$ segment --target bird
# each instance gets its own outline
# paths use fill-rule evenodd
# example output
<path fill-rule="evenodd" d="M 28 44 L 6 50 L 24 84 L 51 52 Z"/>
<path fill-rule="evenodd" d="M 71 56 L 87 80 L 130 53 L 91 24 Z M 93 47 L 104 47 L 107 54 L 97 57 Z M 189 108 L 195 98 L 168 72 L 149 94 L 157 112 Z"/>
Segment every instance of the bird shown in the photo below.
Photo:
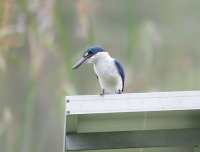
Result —
<path fill-rule="evenodd" d="M 94 45 L 96 46 L 92 46 L 84 51 L 84 52 L 81 58 L 73 65 L 72 69 L 76 69 L 80 67 L 83 64 L 93 64 L 94 71 L 99 82 L 101 89 L 100 95 L 111 94 L 119 94 L 123 93 L 124 89 L 125 77 L 125 72 L 123 67 L 121 63 L 114 58 L 112 58 L 108 52 L 102 46 Z"/>

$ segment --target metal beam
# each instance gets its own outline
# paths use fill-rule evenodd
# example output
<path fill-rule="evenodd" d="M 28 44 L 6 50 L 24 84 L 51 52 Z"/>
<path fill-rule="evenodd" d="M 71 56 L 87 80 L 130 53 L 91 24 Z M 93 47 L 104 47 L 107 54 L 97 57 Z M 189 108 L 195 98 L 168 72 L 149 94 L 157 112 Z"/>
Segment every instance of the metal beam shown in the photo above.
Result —
<path fill-rule="evenodd" d="M 200 144 L 200 129 L 176 129 L 172 130 L 160 130 L 138 131 L 128 131 L 120 132 L 88 133 L 79 133 L 81 134 L 73 133 L 67 134 L 66 139 L 66 150 L 72 150 L 70 151 L 79 150 L 90 150 L 111 149 L 132 148 L 142 148 L 153 147 L 180 146 L 195 146 Z"/>
<path fill-rule="evenodd" d="M 89 96 L 67 96 L 66 99 L 66 111 L 68 115 L 94 114 L 117 113 L 138 112 L 142 112 L 165 111 L 190 110 L 200 110 L 200 91 L 183 91 L 181 92 L 165 92 L 143 93 L 130 93 L 118 95 L 111 95 L 99 96 L 95 95 Z"/>
<path fill-rule="evenodd" d="M 200 91 L 183 91 L 179 92 L 165 92 L 143 93 L 130 93 L 118 95 L 111 95 L 99 96 L 95 95 L 81 96 L 66 96 L 66 130 L 65 149 L 70 151 L 81 150 L 91 150 L 110 149 L 133 148 L 165 147 L 172 146 L 191 146 L 200 145 L 200 129 L 199 124 L 200 100 Z"/>

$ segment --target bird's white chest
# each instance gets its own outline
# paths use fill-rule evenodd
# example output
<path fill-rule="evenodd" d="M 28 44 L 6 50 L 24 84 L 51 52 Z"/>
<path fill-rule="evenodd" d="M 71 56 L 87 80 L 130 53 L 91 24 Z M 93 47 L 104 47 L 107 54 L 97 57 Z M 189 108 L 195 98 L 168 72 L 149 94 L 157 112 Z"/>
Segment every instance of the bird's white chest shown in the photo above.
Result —
<path fill-rule="evenodd" d="M 95 73 L 97 74 L 99 81 L 100 84 L 102 89 L 104 89 L 107 93 L 111 92 L 115 92 L 115 91 L 120 89 L 121 87 L 121 80 L 116 67 L 113 61 L 113 60 L 109 61 L 103 61 L 96 64 L 94 66 Z"/>
<path fill-rule="evenodd" d="M 117 70 L 115 66 L 113 61 L 111 60 L 107 61 L 105 61 L 99 62 L 94 65 L 94 69 L 97 75 L 103 79 L 108 79 L 116 77 L 118 75 Z"/>

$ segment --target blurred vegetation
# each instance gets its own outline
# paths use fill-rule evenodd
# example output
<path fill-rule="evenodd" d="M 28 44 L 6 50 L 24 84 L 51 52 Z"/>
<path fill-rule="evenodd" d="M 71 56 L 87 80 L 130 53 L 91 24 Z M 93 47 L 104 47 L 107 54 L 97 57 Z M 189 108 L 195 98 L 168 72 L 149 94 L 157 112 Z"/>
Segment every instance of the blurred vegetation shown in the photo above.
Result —
<path fill-rule="evenodd" d="M 99 94 L 99 87 L 91 66 L 85 66 L 77 71 L 72 71 L 71 66 L 80 56 L 85 49 L 91 45 L 98 44 L 103 45 L 110 53 L 114 57 L 118 58 L 125 66 L 127 78 L 126 85 L 126 92 L 164 91 L 177 90 L 194 90 L 200 88 L 200 59 L 200 32 L 199 27 L 200 1 L 196 0 L 169 0 L 165 1 L 157 0 L 46 0 L 1 0 L 0 3 L 0 114 L 0 151 L 5 152 L 54 152 L 62 151 L 64 98 L 65 95 L 84 94 Z"/>

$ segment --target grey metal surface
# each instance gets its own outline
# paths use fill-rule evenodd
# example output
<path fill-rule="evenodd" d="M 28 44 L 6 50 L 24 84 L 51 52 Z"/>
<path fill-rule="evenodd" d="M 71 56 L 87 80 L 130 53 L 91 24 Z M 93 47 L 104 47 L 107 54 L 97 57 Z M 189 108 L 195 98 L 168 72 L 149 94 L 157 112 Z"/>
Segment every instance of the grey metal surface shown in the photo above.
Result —
<path fill-rule="evenodd" d="M 117 113 L 138 112 L 144 112 L 163 111 L 189 110 L 187 111 L 195 110 L 200 110 L 200 91 L 180 91 L 178 92 L 164 92 L 142 93 L 129 93 L 117 95 L 111 95 L 99 96 L 95 95 L 87 96 L 66 96 L 66 110 L 69 115 L 93 114 Z"/>
<path fill-rule="evenodd" d="M 169 130 L 160 130 L 138 131 L 128 131 L 120 132 L 88 133 L 78 133 L 80 134 L 75 133 L 71 133 L 67 134 L 66 139 L 66 150 L 91 150 L 110 149 L 131 148 L 157 147 L 176 146 L 192 146 L 199 145 L 200 143 L 200 129 L 173 129 Z"/>
<path fill-rule="evenodd" d="M 100 114 L 76 115 L 69 115 L 67 119 L 67 132 L 76 132 L 80 133 L 95 132 L 105 132 L 124 131 L 145 130 L 155 130 L 176 129 L 196 128 L 200 128 L 200 111 L 198 110 L 196 111 L 175 111 L 159 112 L 137 113 L 124 113 L 104 114 Z"/>
<path fill-rule="evenodd" d="M 65 149 L 69 151 L 115 149 L 138 148 L 163 147 L 192 147 L 200 144 L 200 91 L 184 91 L 182 92 L 165 92 L 143 93 L 131 93 L 119 95 L 110 95 L 102 97 L 100 96 L 70 96 L 66 97 L 66 138 Z"/>

